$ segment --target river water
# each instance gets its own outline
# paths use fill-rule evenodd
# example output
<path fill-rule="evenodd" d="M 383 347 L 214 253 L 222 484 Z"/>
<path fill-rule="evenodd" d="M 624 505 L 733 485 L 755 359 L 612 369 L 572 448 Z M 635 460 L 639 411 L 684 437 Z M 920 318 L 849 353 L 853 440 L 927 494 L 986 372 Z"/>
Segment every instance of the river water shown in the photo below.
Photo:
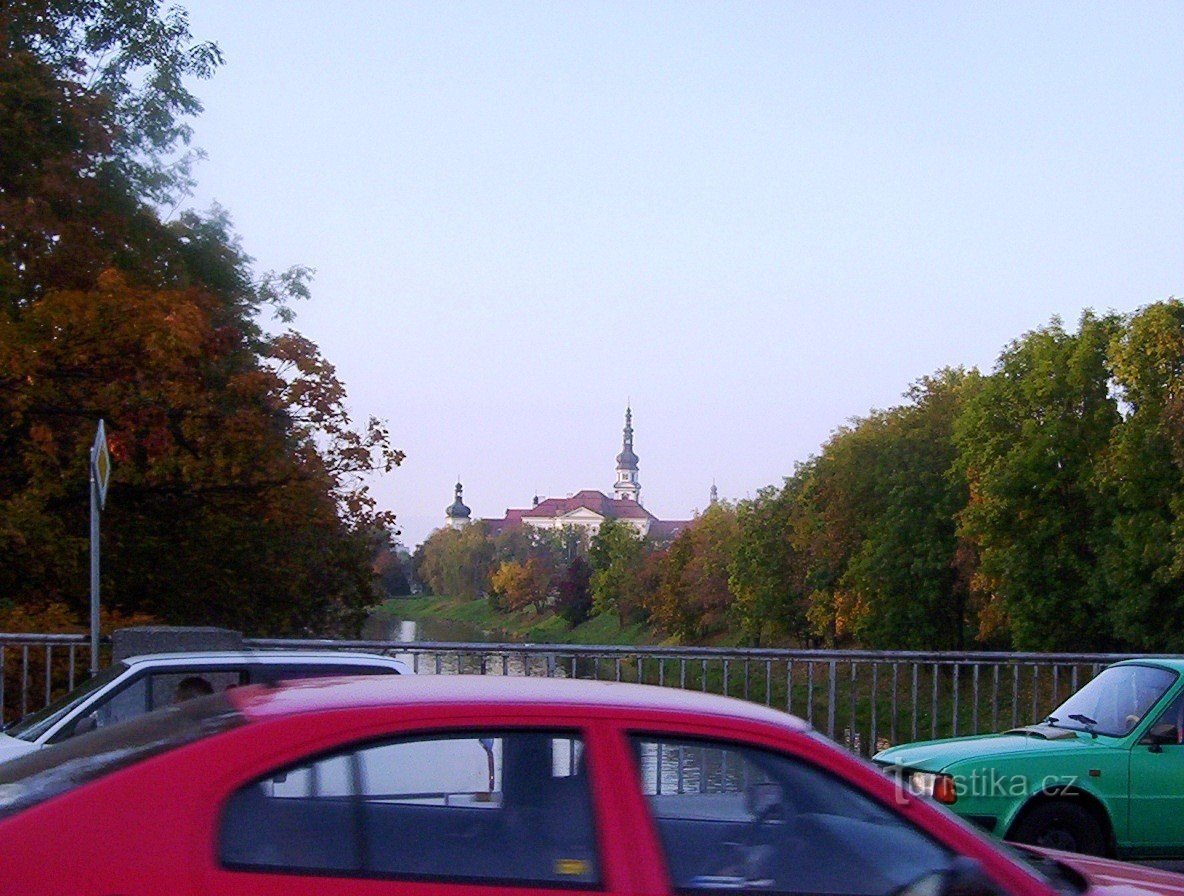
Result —
<path fill-rule="evenodd" d="M 496 656 L 461 655 L 453 652 L 437 653 L 423 650 L 401 653 L 396 650 L 391 654 L 404 662 L 418 674 L 439 674 L 476 673 L 490 675 L 549 677 L 567 677 L 565 669 L 539 659 L 516 654 Z M 429 642 L 493 643 L 488 633 L 470 625 L 448 621 L 393 620 L 388 617 L 371 617 L 364 625 L 362 633 L 364 639 L 402 643 Z"/>

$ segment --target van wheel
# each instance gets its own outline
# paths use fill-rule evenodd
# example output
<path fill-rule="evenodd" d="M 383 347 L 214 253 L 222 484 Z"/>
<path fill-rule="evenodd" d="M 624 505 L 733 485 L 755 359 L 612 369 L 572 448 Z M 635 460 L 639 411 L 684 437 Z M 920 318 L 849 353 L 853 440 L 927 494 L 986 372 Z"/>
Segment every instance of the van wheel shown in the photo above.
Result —
<path fill-rule="evenodd" d="M 1009 839 L 1021 843 L 1070 852 L 1101 856 L 1106 854 L 1106 839 L 1104 831 L 1095 816 L 1082 806 L 1065 799 L 1060 799 L 1042 803 L 1025 812 L 1009 834 Z"/>

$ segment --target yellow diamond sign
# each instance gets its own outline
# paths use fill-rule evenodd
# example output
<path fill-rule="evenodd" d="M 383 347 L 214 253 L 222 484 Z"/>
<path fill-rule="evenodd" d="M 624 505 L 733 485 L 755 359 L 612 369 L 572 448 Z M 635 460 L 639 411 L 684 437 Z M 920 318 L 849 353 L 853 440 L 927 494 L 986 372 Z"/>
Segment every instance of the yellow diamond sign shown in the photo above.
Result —
<path fill-rule="evenodd" d="M 100 419 L 94 443 L 91 450 L 91 475 L 97 491 L 98 501 L 100 509 L 104 506 L 111 469 L 111 461 L 107 443 L 104 421 Z"/>

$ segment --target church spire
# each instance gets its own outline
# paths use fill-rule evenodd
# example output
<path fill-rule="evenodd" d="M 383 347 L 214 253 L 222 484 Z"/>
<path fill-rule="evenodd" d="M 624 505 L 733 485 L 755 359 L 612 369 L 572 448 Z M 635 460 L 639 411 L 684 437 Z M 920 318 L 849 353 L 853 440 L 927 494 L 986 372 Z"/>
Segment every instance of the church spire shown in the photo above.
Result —
<path fill-rule="evenodd" d="M 470 522 L 471 510 L 463 502 L 462 498 L 463 488 L 459 479 L 455 487 L 455 502 L 447 508 L 445 512 L 448 526 L 454 529 L 461 529 Z"/>
<path fill-rule="evenodd" d="M 621 453 L 617 455 L 616 480 L 614 487 L 614 498 L 623 499 L 635 501 L 639 503 L 640 487 L 638 480 L 638 458 L 633 449 L 633 433 L 631 407 L 627 406 L 625 417 L 625 426 L 623 430 L 623 445 Z"/>

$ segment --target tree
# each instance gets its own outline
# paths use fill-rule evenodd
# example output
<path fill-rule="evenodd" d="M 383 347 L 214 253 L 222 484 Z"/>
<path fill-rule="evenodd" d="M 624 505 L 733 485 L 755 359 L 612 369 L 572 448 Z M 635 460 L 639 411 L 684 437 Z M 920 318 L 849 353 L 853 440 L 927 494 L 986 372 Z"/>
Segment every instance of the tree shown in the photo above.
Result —
<path fill-rule="evenodd" d="M 0 146 L 0 466 L 0 547 L 6 559 L 0 578 L 12 600 L 85 605 L 86 453 L 98 417 L 107 419 L 115 464 L 105 528 L 104 594 L 129 612 L 148 612 L 165 621 L 226 624 L 262 634 L 349 631 L 373 600 L 372 533 L 393 528 L 393 514 L 378 511 L 364 477 L 400 463 L 384 425 L 373 419 L 356 428 L 345 410 L 345 389 L 315 345 L 291 331 L 266 335 L 256 319 L 265 306 L 290 321 L 289 300 L 308 297 L 308 269 L 258 275 L 220 209 L 207 216 L 186 213 L 165 224 L 156 205 L 175 201 L 189 187 L 188 119 L 201 108 L 184 81 L 210 75 L 220 60 L 216 46 L 192 41 L 184 12 L 150 0 L 35 0 L 0 7 Z"/>
<path fill-rule="evenodd" d="M 512 613 L 532 606 L 538 614 L 544 613 L 551 601 L 555 588 L 556 571 L 547 557 L 533 556 L 522 562 L 512 560 L 502 562 L 491 575 L 491 589 L 498 596 L 501 609 Z"/>
<path fill-rule="evenodd" d="M 808 598 L 807 617 L 814 635 L 833 645 L 853 638 L 862 613 L 861 596 L 844 578 L 853 557 L 857 554 L 876 518 L 882 511 L 884 497 L 879 488 L 885 473 L 884 434 L 886 414 L 879 412 L 840 428 L 824 446 L 820 455 L 798 468 L 798 509 L 792 536 L 804 568 L 803 585 Z"/>
<path fill-rule="evenodd" d="M 646 607 L 651 619 L 669 633 L 685 641 L 700 641 L 726 631 L 730 623 L 734 597 L 729 585 L 728 565 L 736 551 L 738 539 L 738 522 L 735 508 L 721 501 L 709 507 L 675 538 L 658 563 L 656 588 L 646 595 Z"/>
<path fill-rule="evenodd" d="M 494 568 L 494 545 L 483 522 L 475 522 L 461 529 L 444 528 L 436 530 L 416 550 L 414 562 L 417 575 L 430 589 L 432 593 L 472 600 L 484 596 L 490 587 L 489 578 Z"/>
<path fill-rule="evenodd" d="M 781 489 L 770 486 L 760 490 L 754 498 L 742 501 L 737 506 L 738 534 L 734 553 L 729 564 L 729 589 L 735 596 L 733 618 L 745 641 L 759 646 L 788 638 L 803 641 L 808 638 L 806 570 L 806 557 L 794 535 L 805 511 L 800 498 L 803 476 L 796 475 L 787 479 Z"/>
<path fill-rule="evenodd" d="M 189 189 L 192 153 L 182 151 L 191 138 L 190 118 L 202 109 L 185 85 L 186 79 L 210 77 L 222 60 L 216 44 L 193 42 L 184 10 L 173 6 L 162 11 L 159 0 L 25 0 L 0 6 L 0 36 L 6 48 L 0 59 L 0 222 L 0 304 L 13 315 L 52 289 L 88 289 L 104 268 L 153 270 L 157 248 L 168 238 L 153 205 L 173 203 Z"/>
<path fill-rule="evenodd" d="M 283 343 L 283 365 L 268 370 L 233 335 L 214 325 L 219 301 L 205 290 L 152 290 L 133 287 L 118 273 L 110 272 L 95 292 L 52 291 L 15 321 L 0 322 L 0 440 L 6 459 L 0 466 L 0 506 L 7 510 L 0 540 L 13 560 L 0 574 L 7 594 L 30 600 L 59 599 L 85 607 L 86 453 L 97 418 L 107 419 L 114 466 L 111 501 L 106 514 L 106 593 L 127 612 L 146 612 L 171 621 L 200 621 L 266 631 L 301 631 L 311 625 L 351 624 L 374 599 L 368 566 L 372 531 L 389 528 L 390 515 L 376 512 L 363 484 L 349 479 L 372 467 L 376 452 L 382 465 L 398 463 L 379 432 L 353 433 L 344 414 L 340 383 L 309 343 Z"/>
<path fill-rule="evenodd" d="M 1100 546 L 1101 566 L 1114 599 L 1110 606 L 1115 633 L 1127 647 L 1144 651 L 1177 651 L 1184 648 L 1184 303 L 1174 299 L 1149 305 L 1131 316 L 1109 345 L 1110 362 L 1124 419 L 1114 430 L 1101 472 L 1102 485 L 1115 507 L 1112 531 Z"/>
<path fill-rule="evenodd" d="M 892 649 L 963 649 L 969 608 L 969 571 L 963 568 L 955 519 L 969 498 L 963 474 L 955 468 L 954 422 L 974 381 L 959 370 L 946 370 L 918 382 L 907 392 L 908 403 L 882 414 L 878 430 L 880 461 L 868 469 L 876 478 L 875 490 L 882 498 L 842 578 L 843 589 L 857 596 L 859 611 L 852 626 L 856 640 L 865 647 Z"/>
<path fill-rule="evenodd" d="M 1112 525 L 1113 511 L 1098 485 L 1099 467 L 1119 418 L 1107 365 L 1107 350 L 1119 324 L 1114 316 L 1097 317 L 1087 311 L 1076 334 L 1067 333 L 1058 319 L 1014 342 L 1004 351 L 993 373 L 968 400 L 954 427 L 960 468 L 968 481 L 969 503 L 959 516 L 960 534 L 975 544 L 981 557 L 975 585 L 987 598 L 986 612 L 1004 621 L 1018 649 L 1105 649 L 1116 644 L 1107 617 L 1113 597 L 1099 571 L 1099 553 Z"/>
<path fill-rule="evenodd" d="M 592 597 L 590 589 L 590 582 L 592 571 L 586 560 L 577 555 L 573 557 L 561 574 L 557 584 L 556 603 L 556 611 L 572 627 L 582 624 L 590 617 L 592 610 Z"/>
<path fill-rule="evenodd" d="M 644 542 L 632 525 L 609 518 L 601 524 L 589 547 L 588 563 L 592 570 L 590 582 L 594 613 L 616 613 L 621 627 L 643 617 L 644 594 L 642 574 L 646 550 Z"/>
<path fill-rule="evenodd" d="M 392 542 L 388 531 L 375 533 L 372 561 L 372 569 L 377 579 L 376 586 L 380 596 L 384 598 L 406 596 L 411 594 L 410 557 L 403 545 L 397 542 Z"/>

